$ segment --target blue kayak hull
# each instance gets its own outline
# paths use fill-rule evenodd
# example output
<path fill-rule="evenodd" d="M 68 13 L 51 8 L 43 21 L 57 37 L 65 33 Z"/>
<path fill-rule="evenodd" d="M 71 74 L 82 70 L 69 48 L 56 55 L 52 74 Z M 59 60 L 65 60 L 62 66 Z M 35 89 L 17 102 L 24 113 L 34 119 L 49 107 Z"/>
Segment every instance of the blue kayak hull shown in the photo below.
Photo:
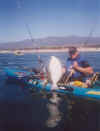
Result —
<path fill-rule="evenodd" d="M 28 79 L 27 79 L 30 75 L 34 75 L 36 73 L 32 73 L 27 71 L 15 69 L 11 69 L 7 68 L 4 70 L 6 74 L 9 79 L 13 79 L 12 78 L 16 80 L 22 80 L 23 83 L 27 84 L 29 88 L 34 88 L 38 90 L 44 90 L 48 92 L 52 92 L 53 91 L 52 89 L 52 85 L 53 84 L 49 83 L 45 85 L 44 86 L 44 81 L 39 79 L 33 79 L 32 81 L 28 81 Z M 62 89 L 58 87 L 58 88 L 54 90 L 56 92 L 68 95 L 70 95 L 78 97 L 93 99 L 100 100 L 100 88 L 94 88 L 96 87 L 90 88 L 85 88 L 74 86 L 70 87 L 66 87 L 66 89 Z"/>

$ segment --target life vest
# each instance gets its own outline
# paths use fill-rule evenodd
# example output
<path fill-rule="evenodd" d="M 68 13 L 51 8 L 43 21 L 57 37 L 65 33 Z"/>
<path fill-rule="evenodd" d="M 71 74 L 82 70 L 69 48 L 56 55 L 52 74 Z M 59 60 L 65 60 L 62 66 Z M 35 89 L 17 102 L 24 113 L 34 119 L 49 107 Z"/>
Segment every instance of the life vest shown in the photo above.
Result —
<path fill-rule="evenodd" d="M 80 67 L 87 67 L 91 66 L 87 63 L 89 62 L 87 62 L 82 58 L 79 56 L 78 57 L 74 59 L 68 58 L 66 62 L 67 73 L 70 73 L 70 68 L 72 67 L 73 68 L 74 61 L 75 62 L 77 62 Z M 75 73 L 72 75 L 71 80 L 76 80 L 85 81 L 86 80 L 88 76 L 87 77 L 84 73 L 77 71 L 79 70 L 75 70 Z"/>

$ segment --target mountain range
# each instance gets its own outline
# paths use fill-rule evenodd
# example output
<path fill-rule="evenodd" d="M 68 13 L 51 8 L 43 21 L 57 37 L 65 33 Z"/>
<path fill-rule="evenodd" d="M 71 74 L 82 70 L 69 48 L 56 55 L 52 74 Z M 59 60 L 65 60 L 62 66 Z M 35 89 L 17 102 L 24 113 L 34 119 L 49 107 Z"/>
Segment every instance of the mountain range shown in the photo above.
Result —
<path fill-rule="evenodd" d="M 66 36 L 64 37 L 48 37 L 36 39 L 27 39 L 20 41 L 10 42 L 4 43 L 0 43 L 0 47 L 1 51 L 3 49 L 27 49 L 25 48 L 29 49 L 36 48 L 54 47 L 58 47 L 65 46 L 63 47 L 74 46 L 79 46 L 77 47 L 85 46 L 100 47 L 100 37 L 88 37 L 72 36 Z"/>

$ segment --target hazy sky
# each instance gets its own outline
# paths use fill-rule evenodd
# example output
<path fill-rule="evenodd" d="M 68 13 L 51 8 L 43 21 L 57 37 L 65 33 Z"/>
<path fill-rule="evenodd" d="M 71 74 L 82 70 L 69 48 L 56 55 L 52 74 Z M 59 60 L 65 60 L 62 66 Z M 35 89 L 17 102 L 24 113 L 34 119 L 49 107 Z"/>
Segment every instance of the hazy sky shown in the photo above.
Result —
<path fill-rule="evenodd" d="M 92 28 L 94 29 L 93 36 L 100 36 L 100 0 L 0 0 L 0 42 L 14 41 L 17 40 L 29 39 L 30 37 L 28 33 L 27 27 L 25 25 L 27 24 L 29 27 L 31 31 L 33 38 L 40 38 L 50 36 L 67 36 L 71 35 L 88 36 Z"/>

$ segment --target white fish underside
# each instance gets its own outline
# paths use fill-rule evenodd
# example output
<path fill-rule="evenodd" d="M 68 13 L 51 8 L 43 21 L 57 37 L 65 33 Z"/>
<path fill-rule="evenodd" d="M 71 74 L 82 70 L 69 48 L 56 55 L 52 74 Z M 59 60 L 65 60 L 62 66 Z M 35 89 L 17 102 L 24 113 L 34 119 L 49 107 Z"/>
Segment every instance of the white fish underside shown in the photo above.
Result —
<path fill-rule="evenodd" d="M 60 62 L 59 59 L 54 56 L 51 56 L 50 62 L 49 65 L 49 70 L 51 78 L 53 84 L 53 88 L 56 88 L 57 87 L 57 83 L 61 77 L 62 75 L 62 67 Z"/>

